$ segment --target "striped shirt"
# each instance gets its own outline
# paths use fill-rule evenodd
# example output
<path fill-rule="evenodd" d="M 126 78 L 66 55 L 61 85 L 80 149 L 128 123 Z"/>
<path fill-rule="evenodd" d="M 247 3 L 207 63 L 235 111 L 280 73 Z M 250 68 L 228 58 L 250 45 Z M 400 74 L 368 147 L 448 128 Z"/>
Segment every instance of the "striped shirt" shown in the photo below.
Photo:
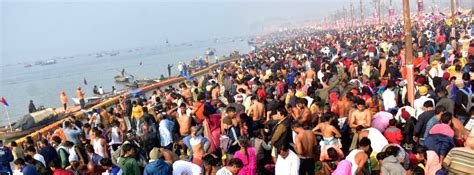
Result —
<path fill-rule="evenodd" d="M 449 174 L 470 174 L 473 172 L 474 166 L 474 150 L 469 148 L 463 147 L 456 147 L 458 148 L 453 148 L 448 154 L 444 160 L 443 162 L 443 166 L 447 169 L 448 169 Z"/>

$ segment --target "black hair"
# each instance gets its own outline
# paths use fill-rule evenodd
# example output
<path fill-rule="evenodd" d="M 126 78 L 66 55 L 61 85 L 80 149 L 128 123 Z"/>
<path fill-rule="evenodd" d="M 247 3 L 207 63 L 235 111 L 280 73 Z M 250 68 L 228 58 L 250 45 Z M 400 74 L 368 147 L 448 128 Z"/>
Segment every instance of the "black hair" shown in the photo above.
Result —
<path fill-rule="evenodd" d="M 304 98 L 301 98 L 297 99 L 297 104 L 302 104 L 307 105 L 308 103 L 306 99 Z"/>
<path fill-rule="evenodd" d="M 394 118 L 389 120 L 389 125 L 392 126 L 396 126 L 397 122 L 398 121 Z"/>
<path fill-rule="evenodd" d="M 236 112 L 236 108 L 232 106 L 230 106 L 226 108 L 226 112 Z"/>
<path fill-rule="evenodd" d="M 385 152 L 381 152 L 377 154 L 376 157 L 377 160 L 382 160 L 386 158 L 387 157 L 388 157 L 387 153 Z"/>
<path fill-rule="evenodd" d="M 278 111 L 281 115 L 286 116 L 288 115 L 288 113 L 286 109 L 286 108 L 281 105 L 279 105 L 279 106 L 276 110 L 277 113 Z"/>
<path fill-rule="evenodd" d="M 358 144 L 360 148 L 361 147 L 370 146 L 371 144 L 371 142 L 369 138 L 365 137 L 361 139 Z"/>
<path fill-rule="evenodd" d="M 331 147 L 327 149 L 327 153 L 328 157 L 332 160 L 336 160 L 338 159 L 338 155 L 336 149 L 332 147 Z"/>
<path fill-rule="evenodd" d="M 242 168 L 244 166 L 242 161 L 240 159 L 236 158 L 232 158 L 228 163 L 228 166 L 234 166 L 238 168 Z"/>
<path fill-rule="evenodd" d="M 400 150 L 401 149 L 397 146 L 390 146 L 386 148 L 385 153 L 387 153 L 387 155 L 391 155 L 395 157 L 399 154 Z"/>
<path fill-rule="evenodd" d="M 122 149 L 124 152 L 125 153 L 133 149 L 133 146 L 132 145 L 127 143 L 127 144 L 122 145 Z"/>
<path fill-rule="evenodd" d="M 59 144 L 61 143 L 61 138 L 59 136 L 55 136 L 53 137 L 52 138 L 53 142 L 57 142 L 55 143 Z"/>
<path fill-rule="evenodd" d="M 35 160 L 32 156 L 28 155 L 25 155 L 25 159 L 24 157 L 25 162 L 31 163 L 34 159 Z"/>
<path fill-rule="evenodd" d="M 27 152 L 31 152 L 36 153 L 36 148 L 34 146 L 30 146 L 26 148 L 25 151 Z"/>
<path fill-rule="evenodd" d="M 14 147 L 18 146 L 16 142 L 14 141 L 13 141 L 10 143 L 12 147 Z"/>
<path fill-rule="evenodd" d="M 447 112 L 443 114 L 440 119 L 441 123 L 448 124 L 452 119 L 452 114 L 449 112 Z"/>
<path fill-rule="evenodd" d="M 321 122 L 326 122 L 330 120 L 332 116 L 330 114 L 326 113 L 322 115 L 321 118 Z"/>
<path fill-rule="evenodd" d="M 446 112 L 446 107 L 445 107 L 441 105 L 437 106 L 435 108 L 435 114 L 439 114 L 445 112 Z"/>
<path fill-rule="evenodd" d="M 430 100 L 426 101 L 425 101 L 423 105 L 423 107 L 428 107 L 426 108 L 430 107 L 434 107 L 434 105 L 432 101 Z"/>
<path fill-rule="evenodd" d="M 70 141 L 66 141 L 65 144 L 66 147 L 70 147 L 74 146 L 74 143 Z"/>
<path fill-rule="evenodd" d="M 288 152 L 290 148 L 290 145 L 288 144 L 282 144 L 279 149 L 279 152 L 284 151 L 284 152 Z"/>
<path fill-rule="evenodd" d="M 99 161 L 100 165 L 108 167 L 112 167 L 113 165 L 112 161 L 110 160 L 112 159 L 107 158 L 103 158 Z"/>
<path fill-rule="evenodd" d="M 85 148 L 86 152 L 90 153 L 94 153 L 94 149 L 92 145 L 88 144 L 88 146 L 87 144 Z"/>
<path fill-rule="evenodd" d="M 25 165 L 25 160 L 23 158 L 19 158 L 15 160 L 14 163 L 16 165 Z"/>
<path fill-rule="evenodd" d="M 418 145 L 414 148 L 416 149 L 413 149 L 413 154 L 419 154 L 423 155 L 424 159 L 427 159 L 427 149 L 428 151 L 427 147 L 426 147 L 422 145 Z"/>

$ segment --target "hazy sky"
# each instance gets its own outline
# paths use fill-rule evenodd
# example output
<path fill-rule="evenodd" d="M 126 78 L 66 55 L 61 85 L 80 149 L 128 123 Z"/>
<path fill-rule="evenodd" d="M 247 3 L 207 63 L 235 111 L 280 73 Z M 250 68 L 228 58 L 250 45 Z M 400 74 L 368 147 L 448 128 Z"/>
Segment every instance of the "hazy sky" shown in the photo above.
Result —
<path fill-rule="evenodd" d="M 64 56 L 113 49 L 122 49 L 161 44 L 168 38 L 172 43 L 177 43 L 216 38 L 247 35 L 261 32 L 262 25 L 280 19 L 296 21 L 306 19 L 318 19 L 337 9 L 341 9 L 344 4 L 348 9 L 350 0 L 220 0 L 208 1 L 188 0 L 157 1 L 147 0 L 71 0 L 0 0 L 0 18 L 1 23 L 0 40 L 0 50 L 1 64 L 43 59 L 53 56 Z M 364 0 L 367 4 L 372 1 Z M 355 1 L 355 8 L 359 7 Z"/>

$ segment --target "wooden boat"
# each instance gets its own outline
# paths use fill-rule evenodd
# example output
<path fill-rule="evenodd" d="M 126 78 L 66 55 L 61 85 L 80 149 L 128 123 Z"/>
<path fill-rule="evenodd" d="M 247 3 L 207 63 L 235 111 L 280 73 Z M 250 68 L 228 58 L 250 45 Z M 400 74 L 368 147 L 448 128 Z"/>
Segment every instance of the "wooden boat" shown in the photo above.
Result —
<path fill-rule="evenodd" d="M 5 139 L 12 139 L 21 137 L 33 132 L 56 121 L 60 120 L 66 116 L 66 114 L 58 114 L 56 110 L 52 108 L 48 108 L 43 110 L 28 114 L 24 116 L 18 121 L 16 123 L 12 124 L 13 132 L 12 130 L 11 132 L 9 127 L 2 128 L 0 132 L 0 138 Z"/>
<path fill-rule="evenodd" d="M 100 103 L 102 98 L 100 97 L 86 97 L 84 98 L 85 104 L 85 108 L 87 108 L 97 104 Z M 80 102 L 78 98 L 71 98 L 72 100 L 75 104 L 76 105 L 80 105 Z"/>
<path fill-rule="evenodd" d="M 183 77 L 174 77 L 172 78 L 139 88 L 140 91 L 147 92 L 154 90 L 157 88 L 166 86 L 180 82 L 187 79 Z M 50 124 L 39 129 L 34 131 L 27 135 L 37 140 L 41 134 L 45 134 L 50 131 L 57 129 L 61 126 L 65 119 L 63 119 Z M 123 93 L 125 94 L 115 96 L 97 104 L 85 110 L 87 111 L 104 107 L 109 107 L 118 103 L 121 96 L 124 96 L 125 98 L 129 98 L 133 95 L 130 93 Z M 195 72 L 194 71 L 193 76 L 203 75 L 207 73 L 218 66 L 216 63 L 206 68 Z M 72 114 L 74 118 L 78 119 L 83 117 L 85 111 L 79 111 Z M 219 64 L 223 64 L 235 61 L 239 57 L 235 56 L 230 56 L 229 60 L 224 60 Z M 16 139 L 16 142 L 21 145 L 26 141 L 26 136 Z"/>
<path fill-rule="evenodd" d="M 122 82 L 120 83 L 125 82 L 129 82 L 129 78 L 124 76 L 118 75 L 114 77 L 115 81 L 118 82 Z"/>
<path fill-rule="evenodd" d="M 36 130 L 40 129 L 49 124 L 43 124 L 45 125 L 41 125 L 22 131 L 17 131 L 9 132 L 9 130 L 5 132 L 0 132 L 0 138 L 4 139 L 9 140 L 22 137 L 26 135 L 35 131 Z"/>

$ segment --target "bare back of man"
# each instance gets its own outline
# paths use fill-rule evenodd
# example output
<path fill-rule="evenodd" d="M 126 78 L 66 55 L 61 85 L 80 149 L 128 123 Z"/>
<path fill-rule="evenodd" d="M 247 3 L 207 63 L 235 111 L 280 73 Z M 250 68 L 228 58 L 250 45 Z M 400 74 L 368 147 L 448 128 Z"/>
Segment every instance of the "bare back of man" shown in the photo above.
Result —
<path fill-rule="evenodd" d="M 314 149 L 316 144 L 316 140 L 312 131 L 308 130 L 303 130 L 302 132 L 298 133 L 298 134 L 295 139 L 295 141 L 296 151 L 299 156 L 303 158 L 313 158 L 314 154 Z"/>
<path fill-rule="evenodd" d="M 339 131 L 333 126 L 327 122 L 324 122 L 319 124 L 311 131 L 316 134 L 321 135 L 326 138 L 330 138 L 335 136 L 336 137 L 341 137 L 341 135 Z"/>
<path fill-rule="evenodd" d="M 306 74 L 306 80 L 307 82 L 305 83 L 308 83 L 308 81 L 312 81 L 316 79 L 316 72 L 312 69 L 311 69 L 307 71 Z"/>
<path fill-rule="evenodd" d="M 349 117 L 347 116 L 349 116 L 349 112 L 351 108 L 352 103 L 351 105 L 350 101 L 346 100 L 342 100 L 338 102 L 337 105 L 338 110 L 339 114 L 339 118 Z"/>
<path fill-rule="evenodd" d="M 254 122 L 255 121 L 259 121 L 263 119 L 265 111 L 264 112 L 264 107 L 263 103 L 259 102 L 256 100 L 254 100 L 254 101 L 251 107 L 250 106 L 249 116 L 251 116 Z"/>

